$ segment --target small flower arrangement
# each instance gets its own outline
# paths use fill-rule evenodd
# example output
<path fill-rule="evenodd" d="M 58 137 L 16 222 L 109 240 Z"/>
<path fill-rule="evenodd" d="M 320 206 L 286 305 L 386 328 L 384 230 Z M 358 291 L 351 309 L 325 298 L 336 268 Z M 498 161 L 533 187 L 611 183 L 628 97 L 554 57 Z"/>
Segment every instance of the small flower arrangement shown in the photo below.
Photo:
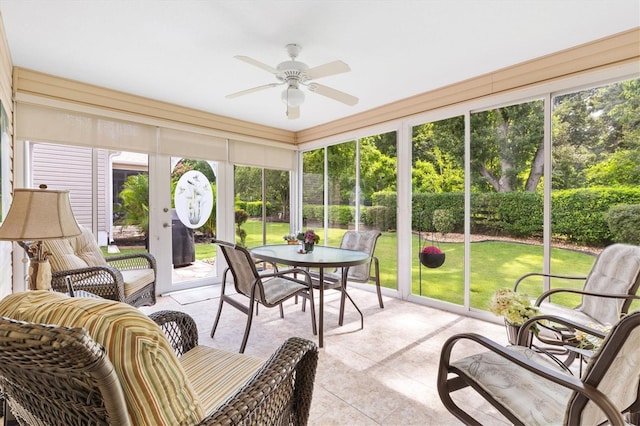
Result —
<path fill-rule="evenodd" d="M 603 341 L 603 339 L 588 333 L 584 332 L 580 330 L 576 330 L 576 334 L 575 337 L 578 342 L 578 348 L 589 349 L 587 350 L 597 351 L 601 345 Z M 587 327 L 600 331 L 606 335 L 611 331 L 612 327 L 611 325 L 602 325 L 589 323 Z"/>
<path fill-rule="evenodd" d="M 304 242 L 305 243 L 310 243 L 315 244 L 319 242 L 320 238 L 314 231 L 314 230 L 309 229 L 304 232 L 301 232 L 297 234 L 297 239 Z"/>
<path fill-rule="evenodd" d="M 540 311 L 538 307 L 532 306 L 529 298 L 526 294 L 518 293 L 510 289 L 502 288 L 496 291 L 489 307 L 491 312 L 499 316 L 503 316 L 506 321 L 513 325 L 518 326 L 522 325 L 525 321 L 537 315 Z"/>
<path fill-rule="evenodd" d="M 283 238 L 285 241 L 290 242 L 292 241 L 297 242 L 298 240 L 298 236 L 295 234 L 286 234 L 288 235 L 284 235 Z"/>

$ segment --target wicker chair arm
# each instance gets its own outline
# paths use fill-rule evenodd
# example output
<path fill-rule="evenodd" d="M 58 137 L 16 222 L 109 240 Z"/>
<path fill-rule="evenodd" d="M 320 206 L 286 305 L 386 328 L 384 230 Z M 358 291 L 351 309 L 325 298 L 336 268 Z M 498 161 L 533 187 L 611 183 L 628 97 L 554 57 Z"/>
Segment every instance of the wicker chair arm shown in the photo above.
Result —
<path fill-rule="evenodd" d="M 120 270 L 143 269 L 152 269 L 156 272 L 156 261 L 154 256 L 149 253 L 141 252 L 142 253 L 124 254 L 105 257 L 105 259 L 108 263 Z"/>
<path fill-rule="evenodd" d="M 450 365 L 450 358 L 453 347 L 459 341 L 468 340 L 478 343 L 490 351 L 518 365 L 531 373 L 544 378 L 583 395 L 600 408 L 608 419 L 611 425 L 621 426 L 626 425 L 623 416 L 607 396 L 596 388 L 570 375 L 560 373 L 526 358 L 520 354 L 502 346 L 483 336 L 473 333 L 465 333 L 452 336 L 445 343 L 441 352 L 437 383 L 439 394 L 447 394 L 453 390 L 464 387 L 462 380 L 455 383 L 447 382 L 448 372 L 456 373 L 455 368 Z"/>
<path fill-rule="evenodd" d="M 316 345 L 308 340 L 294 337 L 288 339 L 271 357 L 255 375 L 217 410 L 199 424 L 204 425 L 242 425 L 265 424 L 284 424 L 307 425 L 318 358 L 318 350 Z"/>
<path fill-rule="evenodd" d="M 52 290 L 60 292 L 67 292 L 68 288 L 64 277 L 69 277 L 74 290 L 84 290 L 104 298 L 121 301 L 125 299 L 124 290 L 124 281 L 122 275 L 119 270 L 112 266 L 107 265 L 97 266 L 87 267 L 70 270 L 58 271 L 52 272 Z"/>
<path fill-rule="evenodd" d="M 602 293 L 593 292 L 585 291 L 580 289 L 560 288 L 556 288 L 543 292 L 536 300 L 534 304 L 536 306 L 540 306 L 543 301 L 548 298 L 552 295 L 558 293 L 568 293 L 579 294 L 585 296 L 590 296 L 606 298 L 623 299 L 640 299 L 640 297 L 634 295 L 626 294 Z"/>
<path fill-rule="evenodd" d="M 517 279 L 514 285 L 514 291 L 516 291 L 520 283 L 526 279 L 535 276 L 554 278 L 566 279 L 575 280 L 586 280 L 587 276 L 573 276 L 569 275 L 551 274 L 533 272 L 523 275 Z"/>
<path fill-rule="evenodd" d="M 198 334 L 196 324 L 192 317 L 183 312 L 163 310 L 149 314 L 150 318 L 159 325 L 167 337 L 172 347 L 178 356 L 182 355 L 198 345 Z"/>

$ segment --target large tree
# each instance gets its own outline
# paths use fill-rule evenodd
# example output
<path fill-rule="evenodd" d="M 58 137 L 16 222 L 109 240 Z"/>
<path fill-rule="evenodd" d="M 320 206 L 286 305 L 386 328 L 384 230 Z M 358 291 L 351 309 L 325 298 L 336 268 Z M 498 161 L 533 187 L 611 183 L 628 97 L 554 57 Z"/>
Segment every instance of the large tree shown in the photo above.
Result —
<path fill-rule="evenodd" d="M 543 101 L 532 101 L 471 114 L 471 167 L 474 174 L 474 183 L 480 184 L 479 177 L 487 183 L 497 192 L 506 192 L 518 190 L 535 191 L 543 174 L 544 146 L 543 142 L 544 128 Z"/>

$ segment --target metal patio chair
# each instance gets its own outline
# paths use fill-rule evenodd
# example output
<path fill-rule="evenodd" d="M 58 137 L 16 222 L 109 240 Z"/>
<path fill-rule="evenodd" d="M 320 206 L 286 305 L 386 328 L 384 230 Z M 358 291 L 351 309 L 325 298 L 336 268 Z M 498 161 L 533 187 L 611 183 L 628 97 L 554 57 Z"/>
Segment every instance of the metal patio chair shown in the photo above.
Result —
<path fill-rule="evenodd" d="M 492 405 L 514 425 L 551 424 L 578 425 L 592 425 L 609 424 L 618 426 L 626 425 L 623 413 L 635 417 L 640 409 L 640 401 L 638 393 L 640 382 L 640 310 L 626 316 L 614 326 L 590 361 L 581 377 L 576 377 L 569 373 L 564 365 L 527 346 L 514 346 L 504 347 L 483 336 L 473 333 L 457 334 L 448 339 L 442 348 L 437 379 L 437 387 L 441 400 L 447 409 L 465 424 L 474 425 L 482 424 L 467 409 L 474 404 L 457 404 L 450 395 L 461 389 L 471 388 Z M 468 351 L 472 341 L 478 349 L 477 353 L 458 359 L 452 359 L 457 344 L 463 342 Z M 589 329 L 567 320 L 557 319 L 567 326 L 598 335 L 597 331 Z M 523 338 L 527 330 L 518 335 Z"/>
<path fill-rule="evenodd" d="M 638 298 L 636 294 L 640 285 L 640 247 L 626 244 L 614 244 L 605 248 L 596 258 L 591 270 L 587 276 L 568 276 L 538 273 L 529 273 L 519 278 L 514 285 L 514 290 L 518 291 L 519 286 L 528 278 L 536 276 L 580 280 L 584 281 L 583 289 L 554 288 L 544 292 L 533 303 L 540 308 L 540 313 L 548 318 L 546 322 L 538 322 L 539 332 L 535 335 L 539 341 L 562 352 L 565 345 L 574 346 L 578 344 L 574 329 L 554 322 L 552 317 L 563 318 L 590 328 L 606 329 L 616 323 L 620 317 L 628 312 L 632 302 Z M 581 294 L 582 300 L 578 306 L 571 308 L 553 303 L 551 297 L 563 293 Z M 569 350 L 566 362 L 568 366 L 575 357 L 575 352 Z M 529 321 L 538 321 L 535 317 Z"/>
<path fill-rule="evenodd" d="M 295 268 L 270 272 L 259 272 L 256 267 L 256 262 L 247 249 L 238 245 L 222 241 L 212 241 L 219 246 L 226 260 L 228 267 L 223 275 L 218 311 L 211 332 L 211 337 L 213 338 L 220 319 L 223 305 L 225 301 L 248 316 L 240 349 L 240 353 L 244 353 L 252 323 L 254 307 L 257 303 L 268 308 L 279 306 L 281 318 L 283 315 L 282 302 L 297 295 L 310 300 L 311 307 L 311 316 L 313 335 L 317 334 L 316 318 L 313 297 L 313 288 L 311 278 L 306 270 Z M 238 294 L 248 297 L 249 301 L 246 305 L 233 296 L 225 293 L 227 272 L 231 272 L 235 289 Z M 302 275 L 304 280 L 297 278 L 296 275 Z"/>

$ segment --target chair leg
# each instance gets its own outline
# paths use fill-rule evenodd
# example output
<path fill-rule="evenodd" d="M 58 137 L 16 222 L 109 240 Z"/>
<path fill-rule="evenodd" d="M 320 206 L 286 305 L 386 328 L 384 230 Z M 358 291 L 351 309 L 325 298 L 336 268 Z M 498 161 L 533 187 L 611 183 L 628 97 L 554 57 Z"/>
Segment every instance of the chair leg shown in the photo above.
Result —
<path fill-rule="evenodd" d="M 252 297 L 249 304 L 249 308 L 247 314 L 247 321 L 243 338 L 239 352 L 240 353 L 244 353 L 248 339 L 252 322 L 253 316 L 253 311 L 254 301 Z"/>
<path fill-rule="evenodd" d="M 318 335 L 316 319 L 315 308 L 313 301 L 313 289 L 310 289 L 308 295 L 310 302 L 311 317 L 312 323 L 312 330 L 314 335 Z M 306 299 L 306 297 L 303 297 L 303 303 Z"/>
<path fill-rule="evenodd" d="M 218 310 L 214 322 L 210 335 L 211 338 L 213 338 L 220 319 L 222 309 L 224 300 L 224 297 L 221 293 L 220 297 Z"/>
<path fill-rule="evenodd" d="M 380 308 L 384 309 L 384 306 L 381 293 L 380 278 L 379 263 L 377 258 L 374 259 L 375 281 L 378 298 Z"/>
<path fill-rule="evenodd" d="M 279 304 L 280 316 L 282 318 L 284 318 L 284 316 L 283 303 L 281 303 Z"/>
<path fill-rule="evenodd" d="M 226 284 L 226 277 L 228 270 L 228 268 L 224 271 L 221 284 L 221 291 L 218 310 L 210 335 L 211 338 L 213 338 L 220 318 L 223 305 L 224 301 L 225 290 Z"/>

